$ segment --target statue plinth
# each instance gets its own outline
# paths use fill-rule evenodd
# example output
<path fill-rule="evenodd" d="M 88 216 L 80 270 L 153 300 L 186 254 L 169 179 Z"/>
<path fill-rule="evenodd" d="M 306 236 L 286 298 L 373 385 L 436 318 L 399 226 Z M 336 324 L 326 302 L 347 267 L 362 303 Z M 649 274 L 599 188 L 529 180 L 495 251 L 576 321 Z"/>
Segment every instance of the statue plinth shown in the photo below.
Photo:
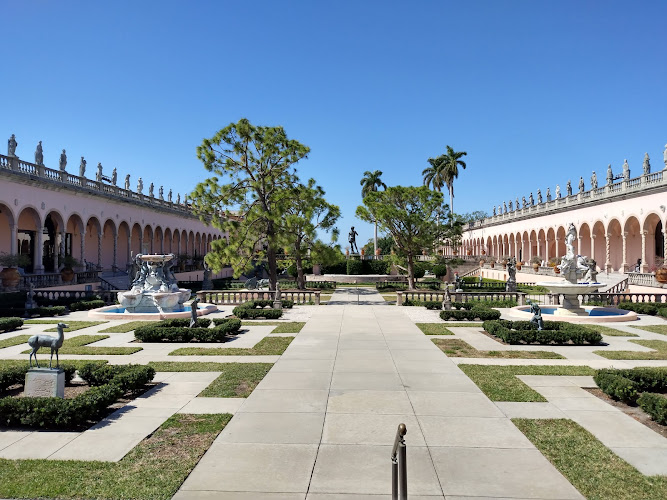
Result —
<path fill-rule="evenodd" d="M 45 368 L 32 368 L 26 373 L 24 391 L 24 396 L 29 397 L 53 397 L 64 398 L 65 374 L 62 368 L 55 369 Z"/>

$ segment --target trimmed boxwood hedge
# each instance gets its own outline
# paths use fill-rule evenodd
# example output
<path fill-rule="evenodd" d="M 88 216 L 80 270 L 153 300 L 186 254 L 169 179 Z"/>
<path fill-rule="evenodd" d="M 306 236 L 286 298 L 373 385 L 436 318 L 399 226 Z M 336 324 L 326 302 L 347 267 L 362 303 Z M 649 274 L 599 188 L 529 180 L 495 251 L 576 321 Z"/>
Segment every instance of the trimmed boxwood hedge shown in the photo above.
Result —
<path fill-rule="evenodd" d="M 23 319 L 16 317 L 10 317 L 6 318 L 0 318 L 0 332 L 9 332 L 15 330 L 23 325 Z"/>
<path fill-rule="evenodd" d="M 638 314 L 655 315 L 659 315 L 663 317 L 667 317 L 667 304 L 659 303 L 637 303 L 628 301 L 624 301 L 618 303 L 618 308 L 632 311 Z"/>
<path fill-rule="evenodd" d="M 0 370 L 0 393 L 5 391 L 9 387 L 15 385 L 23 385 L 25 381 L 25 376 L 29 368 L 29 363 L 22 366 L 3 366 Z M 59 366 L 65 371 L 65 380 L 66 384 L 69 384 L 74 376 L 75 372 L 75 368 L 73 365 L 63 364 Z"/>
<path fill-rule="evenodd" d="M 144 365 L 100 365 L 91 363 L 83 366 L 79 371 L 79 376 L 87 382 L 90 386 L 95 387 L 102 386 L 113 382 L 118 385 L 123 391 L 123 393 L 132 393 L 140 390 L 147 384 L 152 381 L 155 375 L 155 371 L 152 367 Z"/>
<path fill-rule="evenodd" d="M 501 315 L 500 311 L 478 305 L 478 306 L 469 308 L 469 310 L 465 309 L 459 310 L 455 309 L 449 310 L 444 310 L 440 312 L 440 318 L 446 321 L 451 320 L 474 320 L 478 319 L 483 321 L 499 319 Z"/>
<path fill-rule="evenodd" d="M 659 394 L 647 392 L 643 392 L 637 400 L 638 405 L 648 414 L 652 417 L 653 420 L 662 425 L 667 425 L 667 397 L 663 394 Z"/>
<path fill-rule="evenodd" d="M 164 327 L 189 327 L 191 319 L 189 318 L 176 318 L 174 319 L 167 319 L 163 320 L 155 326 Z M 207 318 L 197 318 L 196 323 L 196 327 L 207 328 L 211 325 L 211 319 Z"/>
<path fill-rule="evenodd" d="M 204 342 L 224 342 L 227 336 L 235 334 L 240 330 L 241 322 L 239 319 L 231 318 L 219 318 L 213 319 L 214 328 L 209 328 L 212 319 L 206 318 L 198 318 L 196 327 L 189 328 L 190 319 L 174 319 L 164 320 L 156 324 L 138 327 L 134 332 L 137 339 L 143 342 L 189 342 L 193 341 Z"/>
<path fill-rule="evenodd" d="M 264 309 L 267 307 L 272 307 L 274 301 L 268 300 L 252 300 L 238 306 L 233 309 L 233 314 L 241 319 L 250 319 L 262 317 L 269 319 L 277 319 L 281 317 L 283 313 L 281 309 Z"/>
<path fill-rule="evenodd" d="M 629 404 L 636 404 L 640 393 L 647 392 L 659 392 L 663 393 L 667 392 L 667 368 L 661 367 L 639 367 L 631 369 L 601 369 L 596 372 L 594 379 L 599 388 L 613 399 L 622 401 Z"/>
<path fill-rule="evenodd" d="M 69 312 L 65 306 L 45 306 L 43 307 L 37 307 L 30 309 L 25 309 L 25 315 L 29 317 L 38 316 L 40 317 L 45 316 L 59 316 L 67 314 Z"/>
<path fill-rule="evenodd" d="M 113 368 L 114 375 L 107 377 L 107 383 L 93 387 L 72 399 L 23 397 L 19 398 L 6 397 L 0 400 L 0 426 L 25 426 L 44 429 L 76 429 L 91 421 L 97 420 L 103 416 L 108 406 L 114 403 L 127 392 L 135 392 L 153 379 L 155 372 L 152 367 L 140 365 L 121 365 Z M 94 363 L 95 369 L 88 369 L 86 364 L 82 369 L 83 373 L 93 374 L 101 367 Z M 103 372 L 109 374 L 108 369 Z"/>
<path fill-rule="evenodd" d="M 104 307 L 106 303 L 102 300 L 91 300 L 87 301 L 80 301 L 71 303 L 68 307 L 70 311 L 76 311 L 89 310 Z"/>
<path fill-rule="evenodd" d="M 538 330 L 536 326 L 528 321 L 493 320 L 484 322 L 483 327 L 486 332 L 497 337 L 510 344 L 531 344 L 535 343 L 544 345 L 551 344 L 561 344 L 572 343 L 576 345 L 591 344 L 597 344 L 601 342 L 602 338 L 601 334 L 584 326 L 563 322 L 544 321 L 544 330 Z"/>

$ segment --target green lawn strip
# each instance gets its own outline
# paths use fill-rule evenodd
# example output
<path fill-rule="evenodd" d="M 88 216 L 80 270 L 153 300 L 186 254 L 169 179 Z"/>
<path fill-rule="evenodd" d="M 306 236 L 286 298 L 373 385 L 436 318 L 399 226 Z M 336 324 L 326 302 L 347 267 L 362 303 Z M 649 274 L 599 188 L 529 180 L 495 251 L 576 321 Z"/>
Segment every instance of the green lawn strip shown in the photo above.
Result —
<path fill-rule="evenodd" d="M 65 319 L 61 320 L 26 320 L 23 324 L 53 324 L 64 323 L 69 326 L 62 331 L 66 332 L 70 332 L 93 326 L 101 324 L 107 323 L 107 321 L 71 321 Z M 58 330 L 55 327 L 44 330 L 46 332 L 55 332 Z"/>
<path fill-rule="evenodd" d="M 458 367 L 478 385 L 483 392 L 493 401 L 526 402 L 546 402 L 546 399 L 516 377 L 518 375 L 567 375 L 571 376 L 594 375 L 596 371 L 586 366 L 504 366 L 482 365 L 463 364 Z"/>
<path fill-rule="evenodd" d="M 431 339 L 446 355 L 453 357 L 480 358 L 510 358 L 533 359 L 564 359 L 564 356 L 553 352 L 545 351 L 500 350 L 492 351 L 484 351 L 478 350 L 469 344 L 459 339 Z"/>
<path fill-rule="evenodd" d="M 0 340 L 0 348 L 4 348 L 22 344 L 27 342 L 31 335 L 18 335 L 13 337 L 7 338 Z"/>
<path fill-rule="evenodd" d="M 307 323 L 303 322 L 288 322 L 266 321 L 242 321 L 242 326 L 276 326 L 276 328 L 270 333 L 274 334 L 278 333 L 282 334 L 287 333 L 299 333 L 303 327 Z"/>
<path fill-rule="evenodd" d="M 562 419 L 512 419 L 513 422 L 551 463 L 564 475 L 566 479 L 588 499 L 643 500 L 659 500 L 667 498 L 667 476 L 646 476 L 617 456 L 590 433 L 572 420 Z"/>
<path fill-rule="evenodd" d="M 146 326 L 159 323 L 154 321 L 133 321 L 126 323 L 109 327 L 103 330 L 100 330 L 100 333 L 126 333 L 132 331 L 141 326 Z"/>
<path fill-rule="evenodd" d="M 632 327 L 637 328 L 654 333 L 663 334 L 663 335 L 667 335 L 667 325 L 650 325 L 648 326 L 642 326 Z"/>
<path fill-rule="evenodd" d="M 442 323 L 417 323 L 416 325 L 424 334 L 429 335 L 454 335 L 454 333 L 450 330 Z"/>
<path fill-rule="evenodd" d="M 83 365 L 91 363 L 98 364 L 105 364 L 108 362 L 105 360 L 64 360 L 61 364 L 73 365 L 78 369 L 82 367 Z M 29 360 L 0 360 L 0 369 L 5 368 L 28 366 L 29 364 Z"/>
<path fill-rule="evenodd" d="M 135 353 L 142 350 L 142 347 L 110 347 L 104 346 L 96 347 L 87 345 L 110 337 L 107 335 L 79 335 L 77 336 L 65 339 L 62 346 L 59 350 L 59 354 L 88 355 L 126 355 Z M 50 348 L 43 347 L 39 349 L 38 354 L 50 354 Z M 29 354 L 32 350 L 25 350 L 22 354 Z"/>
<path fill-rule="evenodd" d="M 234 355 L 238 356 L 267 355 L 282 355 L 286 349 L 295 337 L 266 337 L 251 348 L 213 348 L 189 347 L 177 349 L 169 353 L 169 355 Z"/>
<path fill-rule="evenodd" d="M 625 351 L 616 351 L 606 350 L 594 351 L 594 353 L 608 359 L 619 360 L 663 360 L 667 359 L 667 342 L 660 340 L 630 340 L 630 342 L 656 350 L 649 352 Z"/>
<path fill-rule="evenodd" d="M 87 498 L 110 499 L 126 498 L 155 500 L 171 498 L 218 435 L 233 416 L 229 414 L 200 415 L 176 414 L 168 419 L 157 431 L 141 442 L 119 462 L 38 460 L 0 460 L 0 495 L 4 498 Z"/>
<path fill-rule="evenodd" d="M 639 335 L 616 329 L 612 327 L 596 325 L 587 325 L 590 329 L 594 330 L 603 335 L 612 336 L 633 337 L 637 337 Z"/>
<path fill-rule="evenodd" d="M 217 397 L 221 398 L 230 397 L 248 397 L 259 383 L 273 366 L 271 363 L 222 363 L 221 375 L 199 394 L 200 397 Z"/>

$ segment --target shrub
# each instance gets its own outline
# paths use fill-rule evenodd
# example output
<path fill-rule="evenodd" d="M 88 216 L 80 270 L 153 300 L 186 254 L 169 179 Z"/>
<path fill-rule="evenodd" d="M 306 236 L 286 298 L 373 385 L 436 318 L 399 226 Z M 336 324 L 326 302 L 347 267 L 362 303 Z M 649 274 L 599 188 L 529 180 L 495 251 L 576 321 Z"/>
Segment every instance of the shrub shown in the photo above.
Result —
<path fill-rule="evenodd" d="M 26 316 L 34 317 L 37 316 L 59 316 L 67 314 L 67 308 L 64 306 L 46 306 L 44 307 L 38 307 L 31 309 L 26 310 Z"/>
<path fill-rule="evenodd" d="M 663 308 L 658 309 L 658 313 L 657 313 L 659 316 L 667 318 L 667 307 L 663 307 Z"/>
<path fill-rule="evenodd" d="M 25 376 L 30 367 L 27 362 L 24 366 L 8 366 L 0 368 L 0 392 L 4 392 L 9 387 L 15 385 L 23 385 L 25 381 Z M 66 384 L 69 384 L 73 378 L 75 373 L 75 368 L 73 365 L 63 364 L 59 366 L 65 371 L 65 380 Z"/>
<path fill-rule="evenodd" d="M 595 381 L 600 388 L 604 392 L 614 399 L 620 400 L 634 405 L 640 392 L 667 392 L 667 369 L 663 367 L 641 367 L 631 369 L 602 369 L 597 371 L 594 377 Z"/>
<path fill-rule="evenodd" d="M 108 384 L 114 384 L 119 386 L 124 394 L 136 392 L 140 390 L 148 383 L 153 380 L 155 373 L 154 368 L 144 365 L 101 365 L 89 363 L 83 366 L 79 371 L 79 375 L 83 379 L 91 386 L 96 387 Z"/>
<path fill-rule="evenodd" d="M 187 318 L 178 318 L 174 319 L 169 319 L 163 320 L 155 326 L 162 327 L 189 327 L 191 319 Z M 196 322 L 196 327 L 205 328 L 209 327 L 211 323 L 211 319 L 207 318 L 198 318 Z"/>
<path fill-rule="evenodd" d="M 425 307 L 430 310 L 434 310 L 441 309 L 442 305 L 441 301 L 415 301 L 408 299 L 406 299 L 403 304 L 405 306 L 421 306 Z"/>
<path fill-rule="evenodd" d="M 458 320 L 473 320 L 478 319 L 483 321 L 499 319 L 501 315 L 499 311 L 493 309 L 477 306 L 479 307 L 473 307 L 469 310 L 461 309 L 463 310 L 443 310 L 440 314 L 440 318 L 446 321 L 451 319 Z"/>
<path fill-rule="evenodd" d="M 432 269 L 433 274 L 437 277 L 442 277 L 446 275 L 447 273 L 447 266 L 443 264 L 438 264 L 433 266 L 433 271 Z"/>
<path fill-rule="evenodd" d="M 367 263 L 368 270 L 368 274 L 378 274 L 383 275 L 388 274 L 390 266 L 390 262 L 383 260 L 368 260 L 363 262 Z"/>
<path fill-rule="evenodd" d="M 216 318 L 212 320 L 218 329 L 225 332 L 227 334 L 234 334 L 238 332 L 241 327 L 241 320 L 234 318 Z"/>
<path fill-rule="evenodd" d="M 233 314 L 241 319 L 250 319 L 263 317 L 267 319 L 278 319 L 283 315 L 282 310 L 276 309 L 264 309 L 264 307 L 271 306 L 273 305 L 273 301 L 269 300 L 253 300 L 237 306 L 233 309 Z"/>
<path fill-rule="evenodd" d="M 483 327 L 488 333 L 497 337 L 510 344 L 518 344 L 522 343 L 529 344 L 535 343 L 540 344 L 549 344 L 554 343 L 559 344 L 572 343 L 576 345 L 589 344 L 597 344 L 602 340 L 602 336 L 597 332 L 586 327 L 579 325 L 562 322 L 545 321 L 543 330 L 538 330 L 535 325 L 527 321 L 514 321 L 500 320 L 498 321 L 485 321 Z"/>
<path fill-rule="evenodd" d="M 664 394 L 659 394 L 646 392 L 641 394 L 637 400 L 638 405 L 648 414 L 650 415 L 653 420 L 662 425 L 667 425 L 667 399 Z"/>
<path fill-rule="evenodd" d="M 336 263 L 328 265 L 322 265 L 321 268 L 323 274 L 347 274 L 347 263 L 344 259 L 343 261 Z"/>
<path fill-rule="evenodd" d="M 358 275 L 363 274 L 363 261 L 355 259 L 347 259 L 347 266 L 346 273 L 349 275 Z"/>
<path fill-rule="evenodd" d="M 626 301 L 618 303 L 618 308 L 633 311 L 636 313 L 641 314 L 654 315 L 658 314 L 658 308 L 655 304 L 649 303 L 637 303 Z"/>
<path fill-rule="evenodd" d="M 77 311 L 94 309 L 104 307 L 105 304 L 103 300 L 92 300 L 88 301 L 73 302 L 69 306 L 70 311 Z"/>
<path fill-rule="evenodd" d="M 15 330 L 23 325 L 23 319 L 16 317 L 9 317 L 5 318 L 0 318 L 0 332 L 9 332 Z"/>
<path fill-rule="evenodd" d="M 135 329 L 135 338 L 143 342 L 153 343 L 156 342 L 181 342 L 185 343 L 195 340 L 202 342 L 224 342 L 226 335 L 225 331 L 217 328 L 202 328 L 196 327 L 192 328 L 184 327 L 162 327 L 155 325 L 149 325 Z"/>

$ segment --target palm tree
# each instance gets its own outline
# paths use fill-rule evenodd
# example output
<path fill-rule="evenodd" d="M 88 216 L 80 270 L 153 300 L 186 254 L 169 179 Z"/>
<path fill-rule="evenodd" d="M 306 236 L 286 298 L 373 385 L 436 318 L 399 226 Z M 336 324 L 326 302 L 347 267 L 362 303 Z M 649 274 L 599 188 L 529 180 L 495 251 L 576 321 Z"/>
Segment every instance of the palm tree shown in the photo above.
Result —
<path fill-rule="evenodd" d="M 443 179 L 449 190 L 450 198 L 450 210 L 453 215 L 453 200 L 454 194 L 453 185 L 454 179 L 458 178 L 459 171 L 458 168 L 459 164 L 464 170 L 466 167 L 466 163 L 459 159 L 463 156 L 467 156 L 467 152 L 456 152 L 447 144 L 447 152 L 439 158 L 442 158 L 443 166 Z M 451 219 L 453 226 L 453 216 Z"/>
<path fill-rule="evenodd" d="M 371 192 L 376 192 L 380 188 L 386 189 L 387 187 L 381 179 L 382 171 L 376 170 L 374 172 L 366 171 L 364 172 L 363 177 L 360 182 L 362 189 L 361 193 L 363 198 L 367 196 Z M 374 236 L 374 254 L 377 254 L 377 220 L 375 221 Z"/>
<path fill-rule="evenodd" d="M 442 187 L 445 185 L 444 172 L 444 154 L 436 158 L 429 158 L 428 162 L 431 166 L 423 170 L 422 174 L 425 187 L 426 186 L 431 186 L 435 191 L 440 192 Z"/>

